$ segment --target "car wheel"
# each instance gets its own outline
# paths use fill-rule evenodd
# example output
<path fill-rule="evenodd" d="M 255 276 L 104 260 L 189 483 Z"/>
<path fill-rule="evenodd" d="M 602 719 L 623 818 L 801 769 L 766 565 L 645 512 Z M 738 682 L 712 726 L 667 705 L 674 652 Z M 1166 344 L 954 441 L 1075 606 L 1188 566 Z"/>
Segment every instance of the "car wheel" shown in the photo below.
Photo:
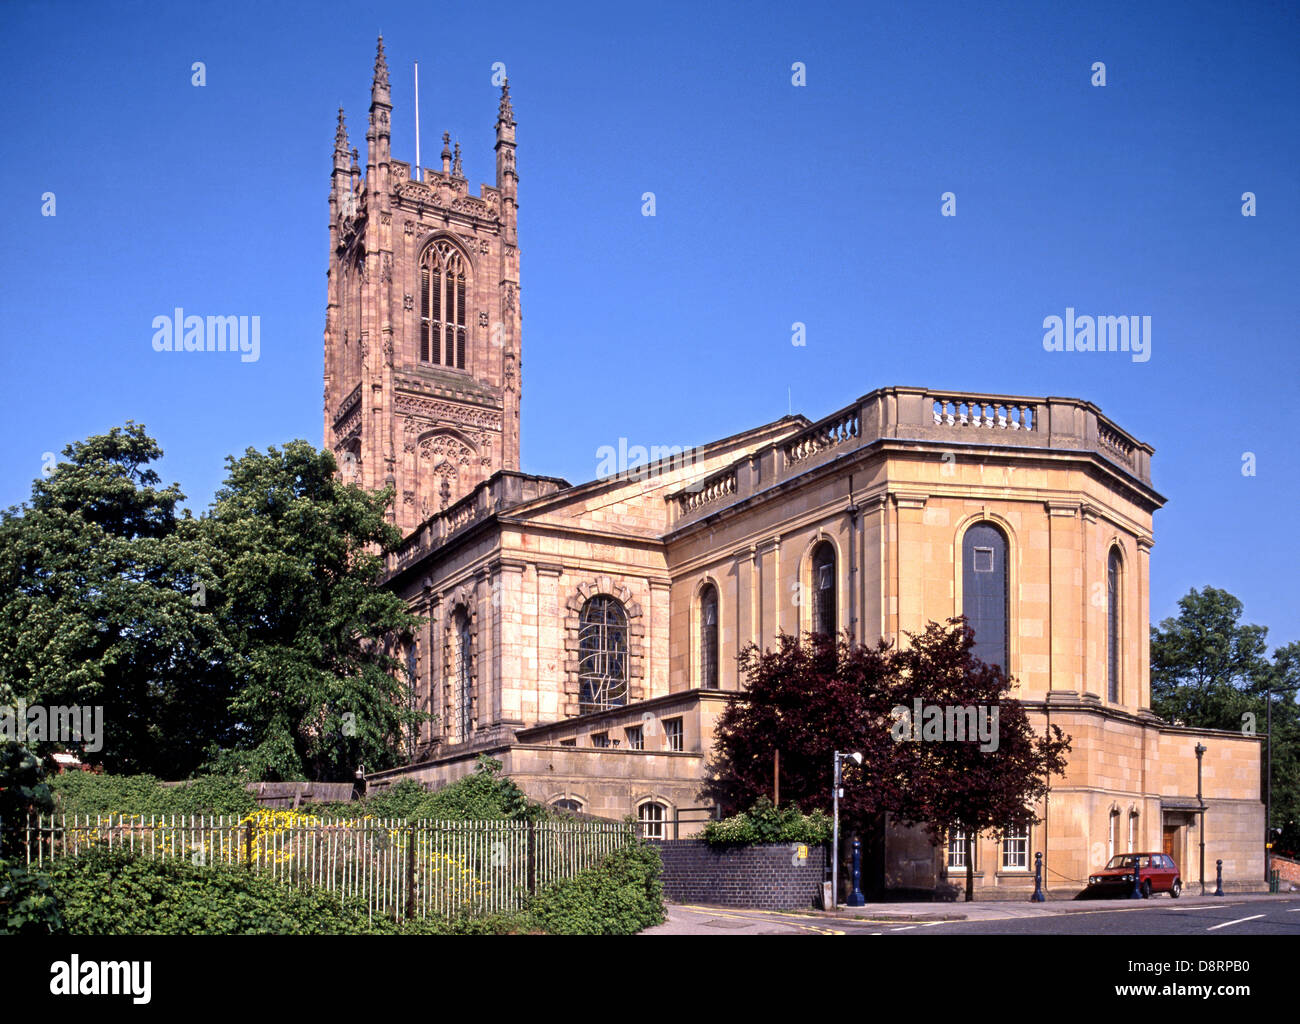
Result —
<path fill-rule="evenodd" d="M 1152 894 L 1152 888 L 1151 881 L 1148 879 L 1141 883 L 1141 894 L 1144 899 L 1149 899 Z"/>
<path fill-rule="evenodd" d="M 1177 898 L 1180 896 L 1182 889 L 1182 883 L 1180 878 L 1175 878 L 1170 889 L 1170 894 L 1171 898 Z"/>

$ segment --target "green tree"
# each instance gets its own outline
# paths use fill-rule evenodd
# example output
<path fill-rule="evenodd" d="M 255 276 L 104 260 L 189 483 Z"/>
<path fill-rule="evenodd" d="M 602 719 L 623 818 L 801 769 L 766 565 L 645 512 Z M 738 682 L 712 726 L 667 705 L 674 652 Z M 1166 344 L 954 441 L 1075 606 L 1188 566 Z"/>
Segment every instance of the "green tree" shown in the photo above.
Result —
<path fill-rule="evenodd" d="M 412 709 L 404 665 L 394 654 L 396 639 L 412 636 L 420 622 L 397 594 L 381 587 L 385 554 L 395 549 L 401 535 L 384 516 L 391 492 L 373 494 L 338 480 L 333 455 L 302 440 L 262 453 L 250 448 L 241 459 L 228 458 L 228 476 L 200 530 L 211 575 L 205 598 L 229 650 L 227 670 L 232 676 L 236 742 L 214 758 L 214 767 L 260 779 L 348 779 L 360 764 L 374 770 L 398 763 L 402 733 L 428 717 Z"/>
<path fill-rule="evenodd" d="M 0 687 L 33 704 L 103 708 L 105 740 L 101 750 L 86 749 L 94 744 L 62 743 L 114 771 L 164 771 L 175 776 L 196 766 L 205 745 L 227 740 L 229 681 L 217 667 L 222 659 L 221 637 L 194 601 L 198 568 L 189 539 L 197 524 L 176 514 L 183 496 L 176 484 L 161 489 L 159 476 L 150 466 L 163 452 L 142 425 L 128 424 L 68 446 L 49 477 L 34 481 L 30 503 L 0 514 Z"/>
<path fill-rule="evenodd" d="M 1276 838 L 1277 848 L 1294 853 L 1300 850 L 1300 708 L 1296 701 L 1300 680 L 1300 642 L 1292 642 L 1267 654 L 1267 628 L 1242 622 L 1244 607 L 1239 599 L 1223 590 L 1208 586 L 1199 591 L 1192 589 L 1178 601 L 1179 613 L 1150 630 L 1152 710 L 1161 717 L 1188 726 L 1223 729 L 1263 734 L 1268 716 L 1267 689 L 1279 690 L 1273 695 L 1272 722 L 1273 793 L 1272 824 L 1282 832 Z"/>
<path fill-rule="evenodd" d="M 1268 677 L 1270 667 L 1266 654 L 1267 628 L 1242 623 L 1243 604 L 1230 593 L 1209 586 L 1200 591 L 1192 590 L 1179 600 L 1180 614 L 1152 628 L 1150 641 L 1152 711 L 1169 720 L 1196 726 L 1239 730 L 1249 703 L 1247 695 L 1258 690 Z"/>

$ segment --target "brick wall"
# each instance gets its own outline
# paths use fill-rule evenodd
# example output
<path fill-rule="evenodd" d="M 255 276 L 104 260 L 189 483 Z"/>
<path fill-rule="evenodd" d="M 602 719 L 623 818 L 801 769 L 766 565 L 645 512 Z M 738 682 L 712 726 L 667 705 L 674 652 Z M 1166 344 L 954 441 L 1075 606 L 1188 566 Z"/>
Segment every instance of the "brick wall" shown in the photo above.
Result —
<path fill-rule="evenodd" d="M 826 864 L 824 847 L 808 845 L 806 860 L 797 860 L 797 844 L 786 843 L 714 848 L 701 840 L 670 840 L 655 843 L 663 862 L 662 878 L 665 898 L 672 902 L 769 909 L 800 909 L 819 905 Z"/>
<path fill-rule="evenodd" d="M 1270 854 L 1270 868 L 1278 872 L 1281 892 L 1289 892 L 1292 886 L 1300 886 L 1300 862 L 1277 854 Z"/>

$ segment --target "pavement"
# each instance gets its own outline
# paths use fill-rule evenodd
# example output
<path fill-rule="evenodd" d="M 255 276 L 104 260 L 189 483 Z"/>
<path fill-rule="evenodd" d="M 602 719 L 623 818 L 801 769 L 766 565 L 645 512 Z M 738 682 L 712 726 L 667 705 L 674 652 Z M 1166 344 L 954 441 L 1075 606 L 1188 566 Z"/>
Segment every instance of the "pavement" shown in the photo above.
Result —
<path fill-rule="evenodd" d="M 1233 894 L 1222 897 L 1185 895 L 1176 901 L 1160 894 L 1148 900 L 1058 900 L 1041 903 L 998 901 L 944 904 L 928 903 L 871 904 L 860 908 L 841 907 L 836 911 L 768 911 L 689 904 L 667 904 L 667 921 L 642 933 L 649 935 L 755 934 L 883 934 L 887 932 L 921 932 L 944 933 L 982 931 L 981 925 L 988 926 L 987 933 L 1025 930 L 1013 925 L 1021 921 L 1032 931 L 1044 933 L 1111 930 L 1121 914 L 1138 914 L 1144 917 L 1124 919 L 1124 930 L 1160 934 L 1180 927 L 1172 923 L 1179 915 L 1169 912 L 1202 911 L 1188 916 L 1189 921 L 1208 914 L 1214 922 L 1260 919 L 1271 913 L 1298 913 L 1300 895 L 1292 893 L 1275 894 Z"/>

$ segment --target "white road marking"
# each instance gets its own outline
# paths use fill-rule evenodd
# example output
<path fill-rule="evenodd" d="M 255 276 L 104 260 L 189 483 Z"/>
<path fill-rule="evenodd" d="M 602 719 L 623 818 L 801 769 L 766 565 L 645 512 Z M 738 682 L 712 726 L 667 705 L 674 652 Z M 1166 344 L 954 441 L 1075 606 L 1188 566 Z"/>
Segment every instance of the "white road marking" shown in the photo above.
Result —
<path fill-rule="evenodd" d="M 909 925 L 904 927 L 894 928 L 890 930 L 894 932 L 899 932 L 913 929 L 919 926 L 916 925 Z"/>
<path fill-rule="evenodd" d="M 1207 931 L 1215 930 L 1232 925 L 1264 917 L 1264 914 L 1255 915 L 1222 923 L 1208 928 Z"/>

